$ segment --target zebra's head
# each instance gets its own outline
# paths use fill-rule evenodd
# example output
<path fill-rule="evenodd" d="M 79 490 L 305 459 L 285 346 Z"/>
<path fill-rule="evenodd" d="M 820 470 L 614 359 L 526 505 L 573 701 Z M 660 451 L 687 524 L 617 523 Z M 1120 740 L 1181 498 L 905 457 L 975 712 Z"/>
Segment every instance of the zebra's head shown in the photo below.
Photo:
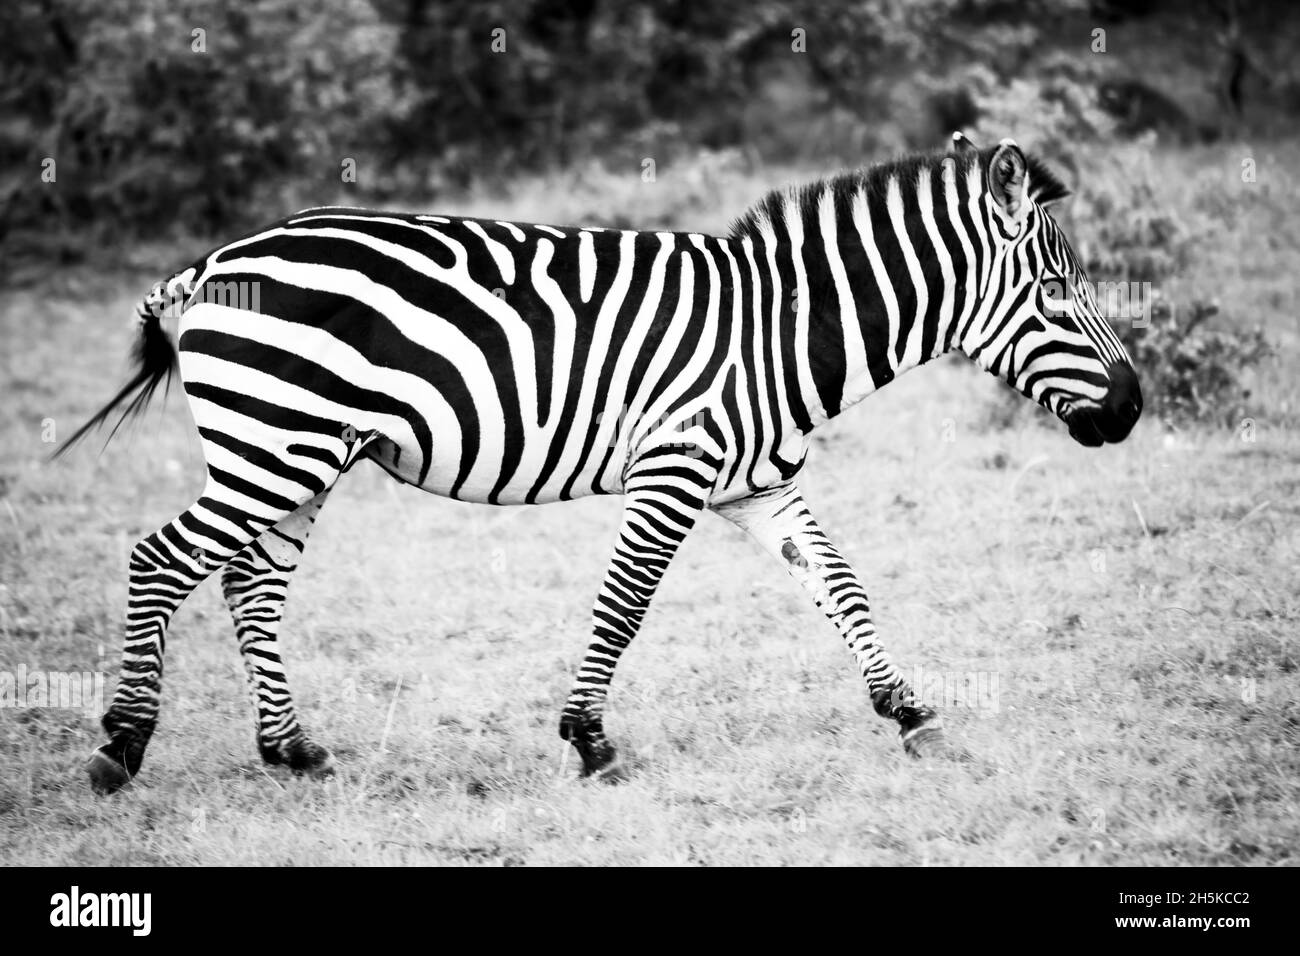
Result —
<path fill-rule="evenodd" d="M 960 134 L 955 135 L 958 151 L 974 152 L 984 181 L 978 204 L 979 225 L 991 244 L 985 302 L 960 337 L 958 345 L 970 358 L 1064 421 L 1073 439 L 1088 447 L 1125 439 L 1142 412 L 1142 397 L 1137 375 L 1121 342 L 1101 312 L 1083 269 L 1048 208 L 1069 193 L 1041 163 L 1027 157 L 1013 141 L 1005 138 L 995 149 L 978 151 Z"/>

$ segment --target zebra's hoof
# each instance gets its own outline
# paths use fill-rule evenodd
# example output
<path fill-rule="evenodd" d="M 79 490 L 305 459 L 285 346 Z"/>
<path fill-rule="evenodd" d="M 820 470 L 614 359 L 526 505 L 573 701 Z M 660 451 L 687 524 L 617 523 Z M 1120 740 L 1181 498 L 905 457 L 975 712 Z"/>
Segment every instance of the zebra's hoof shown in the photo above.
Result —
<path fill-rule="evenodd" d="M 132 780 L 132 776 L 124 765 L 108 753 L 105 746 L 95 749 L 87 762 L 86 769 L 89 776 L 93 792 L 101 796 L 116 793 Z"/>
<path fill-rule="evenodd" d="M 909 756 L 917 759 L 936 756 L 948 749 L 945 736 L 942 729 L 937 722 L 922 724 L 902 733 L 901 738 L 904 749 Z"/>
<path fill-rule="evenodd" d="M 585 774 L 589 778 L 606 784 L 615 785 L 625 782 L 629 779 L 629 772 L 627 766 L 620 756 L 615 754 L 606 764 Z"/>
<path fill-rule="evenodd" d="M 561 719 L 560 735 L 577 750 L 583 764 L 582 777 L 616 782 L 624 778 L 622 763 L 616 749 L 605 736 L 599 720 L 584 720 L 566 715 Z"/>
<path fill-rule="evenodd" d="M 586 741 L 575 743 L 583 764 L 582 775 L 585 778 L 597 779 L 612 783 L 620 782 L 627 776 L 621 757 L 615 748 L 605 739 L 595 746 Z"/>
<path fill-rule="evenodd" d="M 336 767 L 332 754 L 325 748 L 305 738 L 300 738 L 271 744 L 258 744 L 263 761 L 271 765 L 285 766 L 296 774 L 319 778 L 331 776 L 335 773 Z"/>
<path fill-rule="evenodd" d="M 298 765 L 290 765 L 293 772 L 299 775 L 305 775 L 315 779 L 322 779 L 334 776 L 336 772 L 336 764 L 332 753 L 318 745 L 312 745 L 318 752 L 305 762 Z"/>

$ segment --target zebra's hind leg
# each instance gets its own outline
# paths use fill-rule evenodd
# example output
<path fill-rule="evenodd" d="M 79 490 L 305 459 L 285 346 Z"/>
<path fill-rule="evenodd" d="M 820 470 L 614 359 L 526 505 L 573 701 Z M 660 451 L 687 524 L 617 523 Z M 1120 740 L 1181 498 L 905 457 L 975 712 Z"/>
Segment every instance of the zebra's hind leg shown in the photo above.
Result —
<path fill-rule="evenodd" d="M 653 464 L 628 480 L 622 518 L 610 564 L 593 608 L 593 639 L 581 665 L 561 718 L 560 735 L 574 746 L 583 761 L 583 775 L 616 781 L 624 775 L 616 750 L 604 733 L 603 718 L 609 687 L 619 657 L 638 632 L 655 591 L 672 558 L 704 508 L 707 494 L 716 473 L 699 460 L 680 455 L 652 458 Z"/>
<path fill-rule="evenodd" d="M 243 549 L 222 570 L 222 588 L 234 622 L 254 708 L 259 752 L 267 764 L 284 765 L 297 772 L 324 776 L 333 772 L 333 760 L 328 750 L 309 739 L 299 722 L 276 641 L 290 580 L 299 563 L 314 522 L 328 494 L 326 490 L 271 527 Z"/>
<path fill-rule="evenodd" d="M 909 755 L 917 758 L 939 748 L 943 741 L 939 713 L 919 701 L 877 640 L 867 596 L 854 571 L 820 529 L 796 486 L 791 484 L 717 507 L 717 512 L 745 530 L 803 586 L 841 634 L 866 680 L 873 707 L 879 715 L 898 722 L 902 745 Z"/>
<path fill-rule="evenodd" d="M 111 740 L 93 753 L 86 767 L 96 793 L 114 793 L 138 775 L 146 746 L 155 729 L 159 711 L 166 629 L 177 608 L 202 580 L 225 564 L 262 533 L 326 487 L 323 483 L 297 502 L 263 490 L 264 499 L 253 499 L 247 493 L 255 489 L 245 482 L 238 482 L 238 491 L 221 484 L 210 474 L 208 486 L 196 503 L 172 521 L 139 542 L 132 551 L 129 564 L 129 587 L 123 653 L 118 686 L 102 724 Z"/>

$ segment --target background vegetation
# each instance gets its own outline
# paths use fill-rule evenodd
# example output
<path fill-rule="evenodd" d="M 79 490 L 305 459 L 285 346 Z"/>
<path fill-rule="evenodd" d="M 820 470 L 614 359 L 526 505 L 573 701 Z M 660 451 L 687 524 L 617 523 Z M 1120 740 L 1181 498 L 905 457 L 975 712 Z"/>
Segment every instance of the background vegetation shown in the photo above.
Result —
<path fill-rule="evenodd" d="M 305 720 L 340 757 L 340 777 L 319 786 L 259 766 L 228 616 L 213 582 L 189 599 L 171 631 L 163 722 L 138 786 L 112 802 L 91 799 L 79 765 L 101 736 L 92 716 L 48 708 L 0 709 L 0 861 L 30 863 L 586 862 L 1293 863 L 1300 840 L 1300 692 L 1296 640 L 1300 609 L 1300 375 L 1300 141 L 1291 133 L 1300 107 L 1300 15 L 1286 4 L 928 1 L 889 3 L 333 0 L 308 7 L 283 0 L 13 0 L 0 6 L 0 665 L 115 673 L 128 547 L 195 497 L 201 476 L 199 447 L 183 403 L 172 400 L 106 452 L 47 467 L 48 451 L 118 386 L 134 301 L 174 265 L 239 231 L 300 207 L 336 201 L 525 220 L 719 231 L 771 187 L 944 142 L 957 126 L 983 144 L 1010 135 L 1050 160 L 1076 192 L 1060 214 L 1093 279 L 1151 283 L 1148 322 L 1115 319 L 1137 363 L 1150 409 L 1126 444 L 1092 453 L 967 362 L 945 361 L 906 377 L 816 437 L 807 494 L 868 585 L 883 639 L 907 670 L 997 679 L 997 705 L 944 702 L 951 727 L 975 758 L 956 765 L 910 764 L 870 707 L 835 635 L 778 568 L 721 522 L 705 522 L 681 553 L 619 675 L 609 724 L 637 769 L 624 788 L 584 786 L 554 731 L 557 711 L 586 640 L 587 614 L 620 504 L 602 498 L 542 509 L 484 509 L 426 497 L 359 467 L 330 499 L 294 587 L 282 641 Z"/>
<path fill-rule="evenodd" d="M 1051 159 L 1079 186 L 1078 237 L 1097 278 L 1162 283 L 1193 270 L 1195 243 L 1212 238 L 1225 215 L 1258 214 L 1295 194 L 1290 167 L 1260 167 L 1254 151 L 1289 131 L 1300 105 L 1300 68 L 1293 57 L 1300 21 L 1285 4 L 1046 1 L 1018 4 L 973 0 L 870 0 L 831 4 L 736 0 L 604 3 L 593 0 L 329 0 L 308 10 L 292 0 L 15 0 L 0 9 L 0 236 L 10 278 L 44 277 L 53 265 L 131 248 L 126 237 L 187 241 L 252 228 L 274 213 L 330 201 L 439 207 L 477 185 L 503 189 L 559 172 L 643 182 L 648 164 L 669 180 L 679 203 L 654 221 L 635 210 L 623 218 L 605 191 L 593 193 L 589 216 L 619 225 L 689 225 L 680 214 L 700 208 L 689 186 L 711 178 L 783 168 L 823 170 L 942 144 L 954 127 L 990 142 L 1009 134 Z M 1131 332 L 1132 345 L 1170 370 L 1151 397 L 1166 415 L 1229 418 L 1243 411 L 1238 377 L 1269 354 L 1261 342 L 1206 338 L 1212 329 L 1259 321 L 1230 304 L 1224 322 L 1171 321 L 1155 336 Z M 1215 175 L 1179 180 L 1176 203 L 1159 186 L 1152 155 L 1218 143 Z M 1203 318 L 1224 306 L 1190 299 L 1171 308 Z M 1294 245 L 1294 218 L 1274 216 L 1266 226 Z"/>

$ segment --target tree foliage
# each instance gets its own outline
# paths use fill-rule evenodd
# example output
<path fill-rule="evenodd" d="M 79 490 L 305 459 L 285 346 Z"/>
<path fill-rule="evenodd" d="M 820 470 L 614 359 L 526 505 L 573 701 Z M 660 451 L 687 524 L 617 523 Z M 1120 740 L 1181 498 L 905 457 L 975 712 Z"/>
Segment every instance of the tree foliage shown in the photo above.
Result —
<path fill-rule="evenodd" d="M 1097 68 L 1105 60 L 1088 54 L 1088 25 L 1121 15 L 1089 0 L 854 0 L 812 4 L 787 0 L 652 0 L 633 4 L 596 0 L 234 0 L 8 0 L 0 6 L 0 207 L 6 228 L 92 241 L 98 224 L 123 232 L 158 232 L 161 226 L 207 232 L 264 219 L 268 207 L 333 201 L 346 191 L 355 201 L 416 200 L 474 178 L 610 159 L 629 169 L 649 155 L 662 162 L 701 149 L 740 148 L 763 159 L 852 165 L 908 148 L 940 146 L 953 127 L 980 124 L 985 139 L 1015 134 L 1038 149 L 1067 158 L 1074 142 L 1113 134 L 1097 101 Z M 357 179 L 343 190 L 341 168 L 350 159 Z M 56 182 L 41 179 L 52 159 Z M 1234 50 L 1247 48 L 1240 29 Z"/>
<path fill-rule="evenodd" d="M 927 64 L 930 93 L 936 76 L 957 76 L 943 65 L 982 55 L 1012 70 L 1035 35 L 1028 19 L 997 3 L 924 0 L 903 4 L 881 0 L 809 5 L 779 0 L 654 0 L 640 5 L 590 0 L 327 0 L 310 6 L 287 0 L 216 4 L 195 0 L 8 0 L 0 9 L 0 202 L 8 226 L 74 231 L 108 221 L 118 230 L 154 230 L 169 222 L 202 232 L 242 221 L 287 181 L 308 202 L 329 198 L 339 188 L 341 163 L 350 158 L 358 165 L 357 190 L 371 197 L 418 194 L 486 173 L 567 164 L 597 156 L 631 157 L 744 143 L 766 80 L 801 82 L 816 111 L 834 112 L 849 152 L 864 145 L 863 130 L 878 127 L 893 90 Z M 797 124 L 811 104 L 803 102 L 777 123 Z M 54 183 L 39 179 L 49 159 L 54 161 Z M 1072 10 L 1078 3 L 1061 0 L 1051 7 Z"/>

